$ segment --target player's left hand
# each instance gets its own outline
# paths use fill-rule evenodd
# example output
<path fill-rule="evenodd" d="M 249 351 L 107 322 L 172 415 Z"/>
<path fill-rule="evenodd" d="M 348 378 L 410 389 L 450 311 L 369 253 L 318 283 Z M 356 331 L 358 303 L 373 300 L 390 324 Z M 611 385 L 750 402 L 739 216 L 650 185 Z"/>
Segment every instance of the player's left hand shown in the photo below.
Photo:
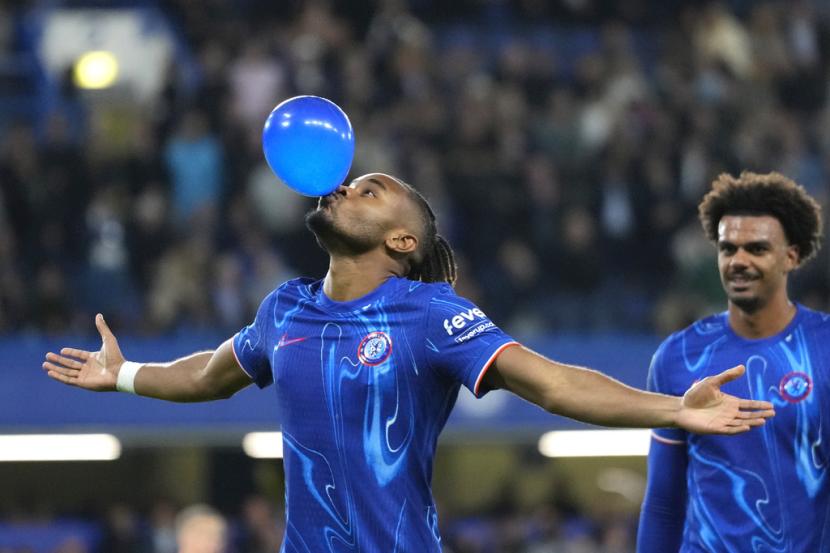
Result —
<path fill-rule="evenodd" d="M 719 387 L 742 376 L 746 370 L 743 365 L 738 365 L 719 374 L 705 378 L 695 383 L 687 390 L 682 399 L 682 405 L 677 422 L 679 427 L 691 432 L 701 434 L 736 434 L 748 431 L 753 427 L 764 425 L 767 419 L 775 415 L 773 405 L 765 401 L 742 399 L 722 392 Z"/>

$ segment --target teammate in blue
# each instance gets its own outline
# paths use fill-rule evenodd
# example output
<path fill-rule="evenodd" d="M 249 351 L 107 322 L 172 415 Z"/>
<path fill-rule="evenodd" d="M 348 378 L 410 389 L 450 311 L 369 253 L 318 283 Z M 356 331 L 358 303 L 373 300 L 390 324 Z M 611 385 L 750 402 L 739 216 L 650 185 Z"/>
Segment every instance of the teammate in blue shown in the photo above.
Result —
<path fill-rule="evenodd" d="M 830 398 L 828 387 L 830 363 L 830 316 L 789 301 L 787 290 L 788 275 L 815 255 L 820 245 L 822 223 L 819 206 L 802 187 L 778 173 L 761 175 L 745 171 L 737 178 L 721 174 L 698 208 L 705 235 L 717 244 L 719 272 L 728 301 L 727 311 L 705 318 L 666 339 L 654 354 L 648 380 L 649 390 L 670 394 L 681 392 L 692 383 L 716 373 L 720 366 L 745 364 L 747 377 L 723 386 L 730 393 L 774 403 L 777 415 L 761 431 L 730 438 L 690 434 L 680 429 L 655 429 L 648 460 L 648 486 L 641 513 L 638 543 L 638 553 L 814 553 L 830 551 Z"/>
<path fill-rule="evenodd" d="M 308 214 L 307 225 L 330 257 L 329 271 L 323 280 L 300 278 L 282 284 L 264 299 L 253 323 L 211 352 L 197 353 L 167 364 L 126 362 L 101 315 L 95 319 L 104 344 L 98 353 L 68 348 L 47 355 L 43 367 L 55 380 L 93 390 L 120 390 L 173 401 L 202 401 L 228 397 L 252 382 L 263 388 L 272 383 L 283 432 L 286 487 L 286 529 L 283 552 L 433 552 L 441 550 L 436 511 L 430 487 L 436 442 L 463 384 L 479 397 L 494 387 L 508 389 L 549 411 L 597 424 L 630 427 L 679 427 L 692 432 L 737 434 L 763 424 L 774 413 L 770 403 L 740 399 L 720 392 L 720 386 L 742 375 L 744 367 L 735 367 L 692 386 L 683 398 L 632 389 L 594 371 L 553 362 L 523 347 L 499 329 L 479 308 L 453 292 L 456 268 L 448 243 L 437 234 L 435 218 L 425 199 L 410 186 L 386 174 L 368 174 L 320 199 L 318 208 Z"/>

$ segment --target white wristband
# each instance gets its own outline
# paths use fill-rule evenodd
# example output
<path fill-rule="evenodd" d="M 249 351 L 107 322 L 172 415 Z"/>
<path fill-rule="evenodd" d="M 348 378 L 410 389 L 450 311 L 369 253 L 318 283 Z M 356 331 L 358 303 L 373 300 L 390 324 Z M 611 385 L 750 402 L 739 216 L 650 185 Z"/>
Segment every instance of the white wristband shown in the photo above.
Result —
<path fill-rule="evenodd" d="M 126 392 L 136 394 L 134 385 L 137 372 L 143 367 L 143 364 L 129 361 L 124 361 L 121 366 L 118 373 L 116 387 L 116 391 Z"/>

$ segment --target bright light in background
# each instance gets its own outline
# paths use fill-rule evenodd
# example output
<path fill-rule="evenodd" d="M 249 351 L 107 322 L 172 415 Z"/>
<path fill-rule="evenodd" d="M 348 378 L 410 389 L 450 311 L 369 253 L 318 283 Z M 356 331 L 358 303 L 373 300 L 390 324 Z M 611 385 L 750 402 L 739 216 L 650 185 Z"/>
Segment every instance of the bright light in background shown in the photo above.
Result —
<path fill-rule="evenodd" d="M 36 38 L 39 59 L 53 79 L 60 82 L 69 66 L 74 71 L 77 62 L 82 55 L 94 51 L 109 52 L 117 61 L 118 72 L 117 77 L 118 92 L 141 104 L 154 101 L 164 88 L 169 64 L 175 59 L 177 69 L 182 69 L 182 75 L 189 83 L 195 68 L 195 62 L 190 56 L 176 57 L 177 32 L 163 10 L 155 6 L 161 2 L 96 2 L 97 8 L 61 7 L 57 5 L 91 4 L 89 2 L 51 2 L 49 9 L 37 10 L 33 21 L 42 28 Z M 104 4 L 113 4 L 113 8 L 104 8 Z M 98 101 L 96 96 L 85 101 Z M 124 6 L 133 3 L 133 9 Z"/>
<path fill-rule="evenodd" d="M 648 454 L 651 431 L 647 429 L 637 430 L 624 430 L 553 431 L 542 435 L 539 441 L 539 452 L 546 457 L 591 457 L 614 456 L 644 456 Z"/>
<path fill-rule="evenodd" d="M 112 86 L 118 77 L 119 68 L 117 59 L 113 53 L 108 51 L 99 50 L 87 52 L 80 56 L 77 60 L 74 67 L 74 79 L 77 86 L 86 89 L 103 89 Z"/>
<path fill-rule="evenodd" d="M 115 436 L 107 434 L 60 434 L 24 435 L 0 435 L 0 461 L 71 461 L 114 460 L 119 458 L 121 453 L 121 444 Z"/>
<path fill-rule="evenodd" d="M 249 456 L 255 458 L 283 458 L 283 444 L 281 432 L 253 432 L 245 435 L 242 442 L 244 452 Z"/>

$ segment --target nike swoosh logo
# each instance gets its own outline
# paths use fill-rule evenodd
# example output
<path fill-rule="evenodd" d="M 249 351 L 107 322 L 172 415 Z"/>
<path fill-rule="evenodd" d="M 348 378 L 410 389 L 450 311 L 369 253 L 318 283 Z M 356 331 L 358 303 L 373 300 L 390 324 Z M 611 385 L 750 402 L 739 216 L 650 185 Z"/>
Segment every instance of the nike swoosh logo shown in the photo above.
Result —
<path fill-rule="evenodd" d="M 287 339 L 287 334 L 284 334 L 281 338 L 278 344 L 278 347 L 282 347 L 298 343 L 307 340 L 307 337 L 303 337 L 297 338 Z"/>

